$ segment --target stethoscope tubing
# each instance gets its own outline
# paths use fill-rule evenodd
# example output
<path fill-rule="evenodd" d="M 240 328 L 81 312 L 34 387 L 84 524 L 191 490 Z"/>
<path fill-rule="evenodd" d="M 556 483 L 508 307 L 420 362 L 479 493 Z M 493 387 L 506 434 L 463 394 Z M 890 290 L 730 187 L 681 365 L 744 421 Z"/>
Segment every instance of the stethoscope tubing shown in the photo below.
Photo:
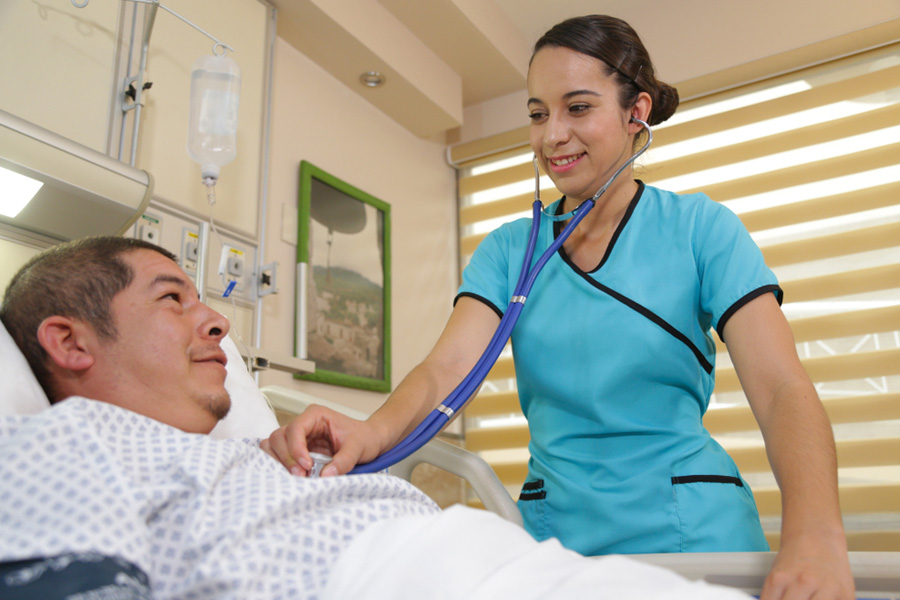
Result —
<path fill-rule="evenodd" d="M 583 202 L 571 212 L 572 218 L 560 234 L 532 265 L 540 227 L 543 208 L 539 195 L 539 185 L 536 181 L 536 188 L 531 229 L 523 263 L 513 296 L 493 336 L 478 361 L 459 385 L 452 391 L 438 408 L 433 409 L 419 425 L 394 447 L 367 464 L 358 464 L 350 473 L 355 474 L 371 473 L 384 470 L 411 455 L 434 437 L 450 420 L 455 412 L 463 408 L 471 396 L 478 390 L 504 348 L 523 309 L 525 301 L 542 269 L 568 238 L 595 205 L 597 201 L 624 169 L 646 151 L 652 141 L 652 132 L 648 124 L 637 119 L 632 119 L 644 127 L 648 133 L 648 140 L 630 159 L 623 163 L 596 194 Z"/>

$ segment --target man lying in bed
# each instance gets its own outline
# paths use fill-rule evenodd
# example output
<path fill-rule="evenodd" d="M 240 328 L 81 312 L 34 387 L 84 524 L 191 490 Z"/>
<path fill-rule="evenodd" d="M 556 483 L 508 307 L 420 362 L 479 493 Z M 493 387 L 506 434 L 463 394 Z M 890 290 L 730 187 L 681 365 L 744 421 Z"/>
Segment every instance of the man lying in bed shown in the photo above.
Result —
<path fill-rule="evenodd" d="M 669 573 L 620 558 L 587 560 L 550 541 L 538 545 L 523 531 L 493 515 L 461 507 L 442 512 L 416 488 L 391 476 L 371 475 L 312 479 L 293 477 L 253 441 L 215 440 L 205 435 L 229 410 L 230 400 L 224 388 L 226 359 L 219 344 L 228 331 L 228 320 L 199 302 L 196 288 L 167 252 L 149 244 L 125 238 L 93 238 L 52 248 L 29 262 L 11 281 L 0 310 L 0 316 L 54 406 L 36 415 L 2 418 L 0 428 L 0 597 L 61 597 L 64 585 L 80 590 L 71 572 L 107 573 L 106 593 L 117 598 L 267 598 L 432 597 L 477 598 L 584 597 L 587 592 L 613 597 L 743 598 L 736 592 L 689 583 Z M 50 581 L 53 590 L 35 588 Z"/>

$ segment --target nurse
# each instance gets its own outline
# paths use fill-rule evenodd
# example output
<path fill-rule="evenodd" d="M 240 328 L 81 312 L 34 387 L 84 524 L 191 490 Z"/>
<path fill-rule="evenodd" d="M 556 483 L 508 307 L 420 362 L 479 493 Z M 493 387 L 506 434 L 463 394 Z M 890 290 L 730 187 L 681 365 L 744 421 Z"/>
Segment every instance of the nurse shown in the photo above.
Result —
<path fill-rule="evenodd" d="M 768 550 L 752 494 L 729 456 L 701 425 L 714 385 L 714 328 L 725 342 L 761 430 L 784 501 L 781 549 L 763 592 L 763 598 L 853 598 L 853 586 L 838 503 L 834 444 L 828 420 L 796 353 L 791 331 L 780 309 L 782 290 L 737 216 L 702 194 L 678 195 L 635 181 L 630 166 L 610 187 L 537 279 L 512 337 L 519 397 L 531 434 L 529 472 L 518 502 L 528 531 L 539 540 L 554 537 L 581 554 L 735 551 Z M 677 91 L 660 81 L 640 39 L 627 23 L 605 15 L 570 19 L 555 26 L 536 43 L 528 74 L 530 143 L 538 162 L 564 196 L 547 209 L 562 215 L 592 196 L 641 144 L 642 128 L 632 117 L 656 125 L 671 117 L 678 105 Z M 363 423 L 318 408 L 274 433 L 266 447 L 296 472 L 309 469 L 308 451 L 335 453 L 323 476 L 344 473 L 388 450 L 439 404 L 476 362 L 499 322 L 516 283 L 531 225 L 527 218 L 500 227 L 483 241 L 466 269 L 451 318 L 431 354 L 403 380 L 384 406 Z M 546 248 L 565 224 L 544 219 L 537 248 Z"/>

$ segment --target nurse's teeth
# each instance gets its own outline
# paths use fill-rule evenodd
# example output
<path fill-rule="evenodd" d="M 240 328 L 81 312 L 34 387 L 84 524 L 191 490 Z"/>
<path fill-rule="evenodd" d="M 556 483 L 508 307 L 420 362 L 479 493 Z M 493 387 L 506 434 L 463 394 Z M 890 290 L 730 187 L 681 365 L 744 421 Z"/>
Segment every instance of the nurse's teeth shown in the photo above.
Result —
<path fill-rule="evenodd" d="M 580 156 L 574 156 L 559 160 L 554 160 L 552 161 L 554 165 L 558 166 L 562 166 L 570 163 L 575 161 Z"/>

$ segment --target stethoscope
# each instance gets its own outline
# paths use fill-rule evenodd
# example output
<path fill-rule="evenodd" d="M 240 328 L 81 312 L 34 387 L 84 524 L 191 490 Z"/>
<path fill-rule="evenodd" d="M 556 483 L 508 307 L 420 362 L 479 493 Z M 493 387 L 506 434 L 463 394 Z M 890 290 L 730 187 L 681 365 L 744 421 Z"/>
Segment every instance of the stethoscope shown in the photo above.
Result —
<path fill-rule="evenodd" d="M 534 158 L 535 180 L 535 196 L 531 231 L 518 281 L 507 309 L 498 327 L 484 352 L 470 372 L 437 408 L 433 409 L 417 427 L 395 446 L 369 463 L 357 465 L 350 473 L 356 474 L 377 472 L 387 468 L 406 458 L 433 438 L 449 421 L 455 412 L 464 407 L 469 398 L 478 390 L 508 341 L 536 279 L 545 264 L 559 249 L 619 175 L 650 147 L 652 140 L 652 131 L 649 124 L 632 116 L 631 121 L 638 123 L 647 131 L 648 138 L 645 144 L 617 169 L 602 187 L 590 198 L 581 203 L 573 210 L 562 215 L 553 215 L 544 210 L 540 197 L 540 174 L 536 157 Z M 572 219 L 531 268 L 542 214 L 556 221 Z"/>

